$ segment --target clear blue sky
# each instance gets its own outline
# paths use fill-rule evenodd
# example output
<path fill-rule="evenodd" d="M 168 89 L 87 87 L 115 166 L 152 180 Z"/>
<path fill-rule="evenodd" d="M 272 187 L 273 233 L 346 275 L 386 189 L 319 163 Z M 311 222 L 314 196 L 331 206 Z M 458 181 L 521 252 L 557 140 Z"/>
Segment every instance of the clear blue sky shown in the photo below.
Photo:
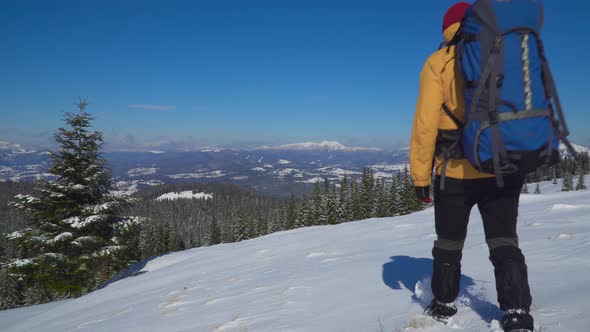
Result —
<path fill-rule="evenodd" d="M 300 0 L 116 1 L 49 1 L 1 0 L 0 5 L 0 140 L 41 142 L 62 123 L 62 111 L 71 111 L 78 96 L 89 96 L 91 112 L 97 115 L 96 125 L 114 145 L 167 141 L 189 141 L 195 144 L 250 145 L 326 140 L 338 140 L 345 144 L 391 147 L 407 143 L 416 99 L 419 72 L 424 61 L 441 41 L 441 24 L 444 11 L 455 1 L 439 0 L 356 0 Z M 590 145 L 590 122 L 589 109 L 590 3 L 584 0 L 570 1 L 546 0 L 545 45 L 561 94 L 575 142 Z"/>

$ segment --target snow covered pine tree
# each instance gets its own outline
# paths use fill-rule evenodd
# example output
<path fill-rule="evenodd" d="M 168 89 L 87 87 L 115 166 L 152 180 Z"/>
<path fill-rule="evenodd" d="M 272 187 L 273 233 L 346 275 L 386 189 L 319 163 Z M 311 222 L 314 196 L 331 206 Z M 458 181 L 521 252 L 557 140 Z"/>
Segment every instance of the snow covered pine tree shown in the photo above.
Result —
<path fill-rule="evenodd" d="M 78 113 L 65 113 L 66 128 L 60 128 L 54 137 L 61 147 L 58 151 L 51 152 L 52 164 L 49 173 L 54 176 L 54 180 L 40 180 L 37 184 L 38 197 L 27 195 L 17 195 L 11 206 L 23 212 L 28 224 L 28 228 L 6 235 L 17 249 L 17 258 L 7 262 L 3 268 L 17 276 L 25 290 L 40 289 L 52 296 L 48 300 L 81 295 L 94 289 L 119 270 L 139 258 L 136 252 L 140 217 L 120 217 L 121 208 L 132 201 L 127 198 L 113 196 L 110 192 L 112 182 L 110 172 L 100 152 L 103 142 L 102 132 L 91 131 L 91 122 L 94 118 L 86 112 L 88 102 L 81 100 L 78 104 Z"/>

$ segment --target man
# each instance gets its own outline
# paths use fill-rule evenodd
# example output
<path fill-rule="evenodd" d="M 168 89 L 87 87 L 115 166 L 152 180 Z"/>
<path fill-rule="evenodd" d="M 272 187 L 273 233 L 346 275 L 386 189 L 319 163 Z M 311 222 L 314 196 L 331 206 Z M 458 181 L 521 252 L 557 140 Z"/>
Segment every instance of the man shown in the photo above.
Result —
<path fill-rule="evenodd" d="M 430 189 L 433 165 L 437 174 L 434 184 L 435 225 L 437 236 L 432 253 L 434 259 L 432 281 L 433 300 L 427 310 L 437 320 L 446 320 L 458 311 L 454 303 L 460 289 L 462 251 L 470 213 L 473 206 L 477 205 L 483 220 L 486 239 L 490 252 L 490 259 L 494 267 L 498 300 L 501 308 L 505 313 L 501 323 L 506 331 L 533 331 L 533 319 L 530 313 L 531 299 L 525 259 L 519 247 L 516 229 L 520 190 L 523 183 L 523 175 L 505 176 L 505 186 L 498 189 L 494 175 L 478 172 L 466 159 L 450 159 L 446 167 L 446 176 L 444 188 L 440 187 L 443 160 L 436 157 L 438 130 L 456 130 L 459 123 L 463 122 L 465 109 L 461 94 L 461 78 L 455 69 L 454 46 L 449 45 L 430 55 L 423 68 L 420 80 L 420 89 L 413 126 L 410 151 L 411 174 L 418 198 L 427 203 L 431 202 Z M 451 7 L 444 16 L 443 33 L 446 43 L 450 43 L 460 26 L 461 20 L 470 4 L 461 2 Z"/>

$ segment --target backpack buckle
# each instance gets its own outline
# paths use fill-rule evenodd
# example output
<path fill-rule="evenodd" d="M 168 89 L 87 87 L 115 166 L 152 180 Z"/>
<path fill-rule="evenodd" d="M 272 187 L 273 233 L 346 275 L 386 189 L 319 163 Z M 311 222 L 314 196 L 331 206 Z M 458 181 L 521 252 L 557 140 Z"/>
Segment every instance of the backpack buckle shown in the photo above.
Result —
<path fill-rule="evenodd" d="M 497 36 L 494 40 L 491 51 L 493 53 L 500 53 L 502 46 L 503 41 L 503 37 L 501 36 Z"/>
<path fill-rule="evenodd" d="M 500 171 L 502 175 L 507 175 L 516 173 L 519 169 L 517 165 L 513 163 L 507 163 L 502 166 Z"/>
<path fill-rule="evenodd" d="M 489 117 L 490 123 L 493 127 L 493 125 L 497 125 L 500 121 L 499 117 L 499 113 L 496 111 L 492 112 L 491 111 L 488 115 Z"/>

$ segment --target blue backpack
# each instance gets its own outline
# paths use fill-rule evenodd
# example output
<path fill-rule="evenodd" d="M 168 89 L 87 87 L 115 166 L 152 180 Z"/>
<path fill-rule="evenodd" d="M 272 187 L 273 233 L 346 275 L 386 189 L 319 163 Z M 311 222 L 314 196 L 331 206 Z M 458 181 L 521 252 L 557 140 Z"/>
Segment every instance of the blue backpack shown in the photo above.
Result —
<path fill-rule="evenodd" d="M 571 145 L 566 138 L 569 134 L 553 78 L 544 54 L 540 33 L 543 22 L 543 6 L 541 0 L 477 0 L 467 11 L 458 32 L 449 45 L 455 45 L 456 63 L 463 77 L 459 91 L 463 92 L 466 111 L 465 123 L 461 123 L 443 104 L 445 111 L 460 128 L 460 142 L 456 143 L 462 146 L 462 157 L 468 159 L 479 171 L 495 174 L 499 188 L 504 186 L 503 175 L 516 173 L 525 174 L 541 167 L 551 166 L 559 161 L 559 141 L 563 141 L 573 152 Z M 448 156 L 455 158 L 449 149 L 442 149 L 443 165 L 443 187 Z M 439 133 L 439 141 L 445 137 Z"/>

